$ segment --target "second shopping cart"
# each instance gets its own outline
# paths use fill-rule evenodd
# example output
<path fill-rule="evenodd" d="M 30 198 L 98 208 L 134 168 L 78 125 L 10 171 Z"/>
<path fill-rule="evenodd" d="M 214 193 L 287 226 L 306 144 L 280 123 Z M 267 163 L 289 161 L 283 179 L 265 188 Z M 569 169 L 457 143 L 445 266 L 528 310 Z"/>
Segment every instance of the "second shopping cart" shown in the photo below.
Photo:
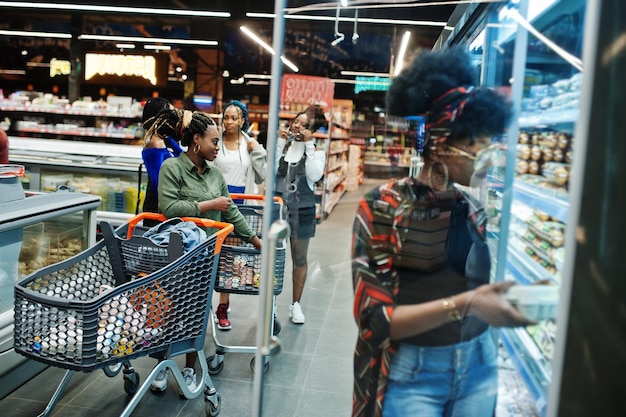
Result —
<path fill-rule="evenodd" d="M 247 295 L 259 295 L 261 263 L 261 252 L 250 244 L 246 244 L 232 232 L 224 242 L 220 256 L 215 287 L 215 291 Z M 239 209 L 252 229 L 256 232 L 257 236 L 262 237 L 263 220 L 264 210 L 263 206 L 264 196 L 248 194 L 231 194 L 232 199 L 244 202 L 238 204 Z M 216 348 L 215 354 L 209 356 L 207 360 L 209 373 L 214 376 L 218 374 L 224 369 L 224 357 L 226 353 L 256 353 L 256 346 L 227 345 L 220 342 L 218 336 L 214 316 L 211 322 L 213 338 Z M 286 244 L 283 240 L 277 244 L 273 268 L 273 309 L 274 323 L 271 336 L 278 335 L 281 329 L 280 322 L 276 316 L 275 297 L 281 293 L 283 288 L 286 248 Z M 282 218 L 283 203 L 280 198 L 275 197 L 273 203 L 273 213 L 279 213 L 277 217 Z M 254 372 L 256 358 L 252 357 L 249 368 Z M 264 366 L 266 372 L 269 368 L 269 356 L 266 356 Z"/>

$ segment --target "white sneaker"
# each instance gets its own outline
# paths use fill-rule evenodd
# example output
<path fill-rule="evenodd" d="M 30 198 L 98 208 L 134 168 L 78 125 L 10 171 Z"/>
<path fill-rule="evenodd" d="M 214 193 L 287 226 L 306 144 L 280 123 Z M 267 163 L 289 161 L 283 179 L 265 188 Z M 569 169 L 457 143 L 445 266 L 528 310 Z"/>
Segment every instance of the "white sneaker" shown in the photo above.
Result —
<path fill-rule="evenodd" d="M 305 322 L 305 317 L 302 311 L 302 310 L 301 306 L 299 302 L 294 302 L 289 308 L 289 318 L 290 316 L 292 322 L 296 324 L 304 324 Z"/>
<path fill-rule="evenodd" d="M 155 379 L 151 384 L 150 389 L 154 392 L 162 392 L 166 390 L 167 386 L 169 371 L 169 367 L 164 369 L 160 370 Z"/>
<path fill-rule="evenodd" d="M 193 392 L 196 389 L 197 385 L 196 374 L 193 368 L 184 368 L 183 371 L 183 377 L 187 386 L 188 389 Z M 179 394 L 183 399 L 185 397 L 182 391 L 182 389 Z"/>

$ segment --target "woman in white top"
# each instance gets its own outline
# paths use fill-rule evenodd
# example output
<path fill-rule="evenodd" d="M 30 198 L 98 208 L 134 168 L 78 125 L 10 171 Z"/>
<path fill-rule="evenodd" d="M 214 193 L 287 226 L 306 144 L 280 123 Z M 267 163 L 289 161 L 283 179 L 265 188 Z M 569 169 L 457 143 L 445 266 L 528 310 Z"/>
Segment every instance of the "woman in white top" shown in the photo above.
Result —
<path fill-rule="evenodd" d="M 220 151 L 213 163 L 222 173 L 225 179 L 230 193 L 258 194 L 259 190 L 258 185 L 264 182 L 266 173 L 266 162 L 267 152 L 257 141 L 249 136 L 247 132 L 249 126 L 247 106 L 240 101 L 234 100 L 227 103 L 223 109 L 222 126 L 222 136 L 219 142 Z M 228 330 L 232 327 L 227 315 L 229 308 L 229 293 L 220 293 L 220 300 L 216 313 L 218 320 L 218 328 L 222 330 Z M 233 201 L 238 204 L 243 204 L 244 200 L 237 199 Z"/>

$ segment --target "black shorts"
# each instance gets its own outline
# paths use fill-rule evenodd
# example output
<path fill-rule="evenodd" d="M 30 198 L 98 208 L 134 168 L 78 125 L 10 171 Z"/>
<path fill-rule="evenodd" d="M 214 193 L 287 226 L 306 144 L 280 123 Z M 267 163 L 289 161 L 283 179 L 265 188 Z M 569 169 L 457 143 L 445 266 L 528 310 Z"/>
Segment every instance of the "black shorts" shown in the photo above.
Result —
<path fill-rule="evenodd" d="M 308 207 L 300 208 L 294 212 L 290 210 L 285 206 L 283 212 L 283 217 L 288 223 L 290 227 L 290 238 L 297 239 L 311 238 L 315 236 L 316 224 L 316 207 Z M 275 211 L 273 219 L 275 220 L 278 217 Z"/>

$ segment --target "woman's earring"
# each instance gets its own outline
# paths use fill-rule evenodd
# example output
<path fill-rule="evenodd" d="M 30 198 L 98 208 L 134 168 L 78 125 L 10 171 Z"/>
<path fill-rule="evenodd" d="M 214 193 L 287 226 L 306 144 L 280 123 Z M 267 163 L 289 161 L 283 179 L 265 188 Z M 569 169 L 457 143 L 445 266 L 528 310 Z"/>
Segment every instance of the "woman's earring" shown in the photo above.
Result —
<path fill-rule="evenodd" d="M 195 143 L 195 145 L 193 149 L 193 152 L 197 154 L 199 153 L 200 149 L 200 147 L 198 143 Z"/>
<path fill-rule="evenodd" d="M 449 171 L 447 165 L 443 162 L 435 162 L 429 166 L 428 173 L 428 177 L 427 175 L 429 186 L 433 189 L 444 189 L 447 187 L 449 179 Z M 434 185 L 432 176 L 433 172 L 433 168 L 435 165 L 439 165 L 443 168 L 444 181 L 441 188 L 438 188 Z"/>

